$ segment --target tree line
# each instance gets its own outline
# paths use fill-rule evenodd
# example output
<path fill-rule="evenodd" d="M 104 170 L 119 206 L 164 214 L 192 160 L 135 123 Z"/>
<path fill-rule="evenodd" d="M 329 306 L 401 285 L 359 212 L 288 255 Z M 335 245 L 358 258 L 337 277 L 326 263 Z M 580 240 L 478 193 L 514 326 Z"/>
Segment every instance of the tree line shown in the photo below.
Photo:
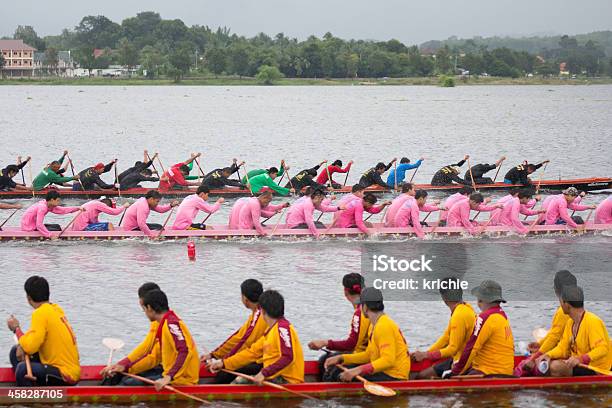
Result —
<path fill-rule="evenodd" d="M 280 33 L 273 37 L 262 33 L 250 38 L 231 33 L 227 27 L 220 27 L 215 30 L 203 25 L 186 26 L 181 19 L 165 20 L 156 12 L 142 12 L 117 24 L 104 16 L 85 16 L 73 30 L 65 29 L 59 35 L 40 38 L 31 26 L 19 26 L 13 35 L 45 53 L 45 63 L 50 66 L 57 62 L 57 50 L 71 50 L 74 58 L 82 68 L 93 70 L 116 64 L 131 68 L 139 65 L 148 77 L 169 76 L 178 79 L 189 73 L 202 73 L 216 75 L 254 76 L 259 73 L 267 78 L 339 78 L 424 77 L 436 75 L 453 75 L 465 69 L 472 74 L 485 74 L 504 77 L 519 77 L 527 74 L 554 75 L 559 74 L 559 63 L 565 62 L 570 74 L 612 75 L 612 59 L 606 56 L 602 47 L 593 40 L 581 45 L 575 38 L 563 36 L 556 48 L 546 50 L 540 55 L 504 47 L 493 49 L 469 40 L 462 44 L 443 44 L 430 53 L 416 45 L 408 46 L 395 39 L 387 41 L 344 40 L 327 33 L 321 38 L 312 36 L 301 42 Z M 94 54 L 95 49 L 105 51 Z"/>

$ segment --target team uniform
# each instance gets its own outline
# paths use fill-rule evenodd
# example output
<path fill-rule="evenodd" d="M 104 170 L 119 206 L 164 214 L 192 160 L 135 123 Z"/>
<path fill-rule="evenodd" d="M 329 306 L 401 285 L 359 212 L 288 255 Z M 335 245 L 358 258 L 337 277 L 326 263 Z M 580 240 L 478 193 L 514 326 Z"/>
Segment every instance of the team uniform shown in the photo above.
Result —
<path fill-rule="evenodd" d="M 267 330 L 265 334 L 249 347 L 223 360 L 225 368 L 234 371 L 260 360 L 264 366 L 261 372 L 267 380 L 281 383 L 286 382 L 292 384 L 304 382 L 304 360 L 303 353 L 298 336 L 294 328 L 288 320 L 281 318 L 271 327 Z"/>
<path fill-rule="evenodd" d="M 362 199 L 357 199 L 349 201 L 344 210 L 340 212 L 338 218 L 336 219 L 335 226 L 339 228 L 350 228 L 357 227 L 362 233 L 367 233 L 368 229 L 363 220 L 363 216 L 364 208 Z M 382 211 L 383 206 L 373 206 L 367 211 L 373 214 L 376 214 Z"/>
<path fill-rule="evenodd" d="M 114 184 L 108 184 L 103 181 L 100 177 L 100 175 L 96 172 L 94 167 L 90 167 L 80 172 L 78 176 L 78 183 L 73 183 L 73 190 L 77 191 L 82 190 L 93 190 L 97 188 L 100 189 L 113 189 L 115 188 Z M 103 173 L 110 171 L 114 163 L 112 162 L 105 165 L 104 168 Z"/>
<path fill-rule="evenodd" d="M 447 216 L 447 221 L 446 225 L 450 227 L 462 227 L 468 230 L 469 234 L 475 234 L 477 231 L 476 226 L 479 224 L 475 221 L 470 220 L 470 215 L 471 209 L 468 196 L 461 200 L 457 200 L 449 210 Z M 486 212 L 494 211 L 497 207 L 489 206 L 481 203 L 478 208 L 479 211 Z"/>
<path fill-rule="evenodd" d="M 172 228 L 174 230 L 201 229 L 205 229 L 204 224 L 192 224 L 199 211 L 201 211 L 212 214 L 219 210 L 221 203 L 210 204 L 196 194 L 192 194 L 184 199 L 178 207 L 177 215 Z"/>
<path fill-rule="evenodd" d="M 72 231 L 109 231 L 109 222 L 100 222 L 98 216 L 103 213 L 115 216 L 120 214 L 126 209 L 122 207 L 113 208 L 98 200 L 90 201 L 82 205 L 82 207 L 85 211 L 78 215 L 71 227 Z"/>
<path fill-rule="evenodd" d="M 566 224 L 575 229 L 578 225 L 574 219 L 568 214 L 568 208 L 578 211 L 589 209 L 589 207 L 584 205 L 579 204 L 578 196 L 572 203 L 568 204 L 563 194 L 553 196 L 549 197 L 548 196 L 545 208 L 547 212 L 544 214 L 545 224 L 550 225 Z"/>
<path fill-rule="evenodd" d="M 402 206 L 397 212 L 395 216 L 394 223 L 394 227 L 400 227 L 405 228 L 411 226 L 413 227 L 415 233 L 419 238 L 423 238 L 425 236 L 420 220 L 420 209 L 416 200 L 413 196 L 411 198 L 405 201 Z"/>
<path fill-rule="evenodd" d="M 384 221 L 385 227 L 395 227 L 395 217 L 397 213 L 404 203 L 411 198 L 413 199 L 415 198 L 407 193 L 403 193 L 394 199 L 393 199 L 386 212 Z"/>
<path fill-rule="evenodd" d="M 258 193 L 263 187 L 268 187 L 277 193 L 283 196 L 288 196 L 290 192 L 289 188 L 282 187 L 277 184 L 270 176 L 267 172 L 265 172 L 260 174 L 253 177 L 249 176 L 249 181 L 251 192 L 254 194 Z"/>
<path fill-rule="evenodd" d="M 18 328 L 16 332 L 19 344 L 26 354 L 33 355 L 37 353 L 38 360 L 33 358 L 31 362 L 32 374 L 37 378 L 36 385 L 74 385 L 79 381 L 81 373 L 78 350 L 75 335 L 61 307 L 57 304 L 45 303 L 32 312 L 30 329 L 24 333 Z M 14 368 L 18 386 L 30 385 L 30 381 L 25 379 L 26 369 L 26 362 L 18 362 L 12 351 L 11 359 Z"/>
<path fill-rule="evenodd" d="M 464 178 L 465 181 L 471 184 L 473 179 L 474 184 L 492 184 L 493 180 L 489 177 L 484 177 L 484 174 L 498 167 L 494 164 L 477 164 L 466 171 Z"/>
<path fill-rule="evenodd" d="M 188 183 L 186 178 L 180 170 L 180 166 L 187 165 L 183 162 L 174 165 L 164 172 L 160 180 L 159 186 L 158 188 L 160 192 L 166 192 L 171 189 L 180 189 L 188 187 Z"/>
<path fill-rule="evenodd" d="M 227 186 L 245 188 L 244 184 L 239 180 L 226 178 L 223 174 L 224 169 L 220 168 L 214 170 L 210 172 L 204 177 L 202 181 L 201 186 L 205 186 L 212 190 L 213 189 L 221 189 Z M 238 171 L 239 167 L 234 163 L 230 167 L 230 175 Z"/>
<path fill-rule="evenodd" d="M 314 167 L 309 169 L 303 170 L 296 174 L 285 186 L 285 188 L 293 188 L 297 191 L 300 191 L 304 188 L 308 186 L 312 187 L 314 189 L 318 189 L 325 190 L 327 187 L 324 185 L 318 183 L 313 179 L 317 176 L 317 172 L 321 165 L 317 165 Z"/>
<path fill-rule="evenodd" d="M 548 331 L 545 337 L 538 341 L 540 346 L 538 352 L 539 353 L 546 353 L 556 347 L 560 340 L 563 334 L 566 325 L 570 317 L 564 313 L 561 307 L 558 307 L 554 315 L 552 320 L 551 327 Z"/>
<path fill-rule="evenodd" d="M 595 224 L 612 224 L 612 196 L 609 196 L 606 200 L 602 201 L 597 207 L 595 211 Z"/>
<path fill-rule="evenodd" d="M 438 186 L 452 185 L 453 182 L 458 184 L 469 185 L 469 182 L 460 178 L 455 172 L 453 167 L 460 167 L 464 164 L 466 160 L 464 159 L 455 164 L 445 166 L 436 172 L 432 178 L 431 185 Z"/>
<path fill-rule="evenodd" d="M 150 237 L 154 236 L 152 229 L 160 230 L 162 226 L 158 224 L 151 224 L 147 223 L 147 219 L 151 211 L 151 209 L 145 197 L 141 197 L 126 210 L 124 220 L 122 227 L 122 230 L 127 231 L 140 230 L 146 235 Z M 170 211 L 171 207 L 170 205 L 158 205 L 152 210 L 159 213 L 164 213 Z"/>
<path fill-rule="evenodd" d="M 313 216 L 315 208 L 316 208 L 323 212 L 334 212 L 338 211 L 338 207 L 332 206 L 322 202 L 320 206 L 316 207 L 315 206 L 310 197 L 302 197 L 295 202 L 289 209 L 287 214 L 286 221 L 288 228 L 308 228 L 313 235 L 318 236 L 319 234 L 317 228 L 324 228 L 324 225 L 320 222 L 314 221 Z"/>
<path fill-rule="evenodd" d="M 384 189 L 388 189 L 390 187 L 381 179 L 381 174 L 377 171 L 375 167 L 373 167 L 363 173 L 360 179 L 359 184 L 366 188 L 373 185 L 377 185 L 384 188 Z M 385 172 L 390 169 L 393 163 L 389 163 L 385 168 Z"/>
<path fill-rule="evenodd" d="M 514 368 L 514 342 L 511 328 L 505 312 L 497 305 L 483 312 L 477 317 L 472 335 L 466 344 L 460 359 L 452 367 L 452 375 L 458 375 L 468 373 L 491 375 L 512 375 Z"/>
<path fill-rule="evenodd" d="M 49 210 L 46 200 L 42 200 L 28 208 L 21 218 L 20 225 L 21 231 L 39 231 L 45 238 L 50 238 L 51 236 L 49 229 L 56 231 L 61 231 L 61 227 L 56 224 L 45 224 L 44 221 L 46 215 L 50 212 L 62 215 L 72 213 L 79 211 L 80 207 L 67 207 L 57 206 Z"/>
<path fill-rule="evenodd" d="M 408 354 L 408 347 L 403 335 L 398 325 L 388 315 L 382 315 L 378 320 L 374 326 L 370 326 L 369 331 L 369 340 L 366 350 L 350 354 L 344 354 L 343 359 L 344 363 L 348 365 L 359 365 L 362 376 L 371 381 L 384 381 L 407 380 L 410 369 L 411 362 Z"/>
<path fill-rule="evenodd" d="M 353 164 L 349 162 L 345 168 L 340 167 L 335 165 L 330 165 L 321 171 L 316 180 L 317 184 L 324 185 L 329 182 L 329 177 L 332 177 L 331 183 L 333 188 L 336 189 L 343 186 L 333 180 L 333 173 L 347 173 L 350 169 Z"/>
<path fill-rule="evenodd" d="M 397 165 L 397 183 L 396 180 L 396 169 L 394 168 L 391 169 L 387 178 L 387 184 L 389 188 L 393 188 L 396 183 L 399 187 L 405 180 L 405 175 L 408 170 L 415 169 L 421 166 L 422 160 L 418 160 L 415 164 L 407 163 L 401 163 Z"/>
<path fill-rule="evenodd" d="M 9 177 L 7 168 L 3 168 L 0 177 L 0 191 L 11 191 L 17 187 L 17 183 L 13 181 L 12 177 Z M 22 169 L 27 165 L 28 161 L 25 161 L 19 164 L 16 164 L 18 170 Z"/>
<path fill-rule="evenodd" d="M 37 191 L 41 190 L 53 184 L 61 185 L 65 183 L 73 180 L 73 177 L 67 177 L 62 175 L 65 170 L 63 169 L 58 170 L 58 172 L 55 172 L 48 167 L 42 170 L 34 179 L 32 185 L 34 190 Z M 63 155 L 59 161 L 61 166 L 64 159 Z"/>
<path fill-rule="evenodd" d="M 261 223 L 260 219 L 262 216 L 267 217 L 273 216 L 279 209 L 283 208 L 283 205 L 274 205 L 270 204 L 263 209 L 257 197 L 252 197 L 247 199 L 241 207 L 238 219 L 238 229 L 243 230 L 251 230 L 255 229 L 259 234 L 263 234 L 265 231 Z"/>
<path fill-rule="evenodd" d="M 529 179 L 528 166 L 524 164 L 520 164 L 507 172 L 504 178 L 504 183 L 509 184 L 519 184 L 527 186 L 531 184 Z M 534 165 L 536 170 L 540 168 L 544 163 L 539 163 L 541 164 Z"/>

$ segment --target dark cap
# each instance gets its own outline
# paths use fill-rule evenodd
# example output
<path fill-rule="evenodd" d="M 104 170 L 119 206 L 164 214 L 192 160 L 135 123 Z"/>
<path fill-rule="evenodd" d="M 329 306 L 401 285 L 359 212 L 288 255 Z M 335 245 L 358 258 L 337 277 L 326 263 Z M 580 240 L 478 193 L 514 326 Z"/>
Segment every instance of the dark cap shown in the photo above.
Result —
<path fill-rule="evenodd" d="M 366 287 L 361 293 L 360 298 L 358 304 L 368 303 L 373 302 L 382 302 L 383 300 L 383 296 L 382 291 L 373 287 Z"/>
<path fill-rule="evenodd" d="M 496 282 L 491 280 L 484 280 L 479 286 L 472 289 L 471 292 L 474 296 L 483 301 L 488 303 L 501 302 L 505 303 L 507 301 L 502 298 L 502 289 L 500 285 Z"/>

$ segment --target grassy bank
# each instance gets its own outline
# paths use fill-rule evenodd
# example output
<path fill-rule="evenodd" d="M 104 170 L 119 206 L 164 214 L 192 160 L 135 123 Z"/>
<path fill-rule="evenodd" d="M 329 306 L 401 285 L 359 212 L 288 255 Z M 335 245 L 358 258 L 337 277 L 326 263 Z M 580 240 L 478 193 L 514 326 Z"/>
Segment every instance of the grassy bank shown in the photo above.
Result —
<path fill-rule="evenodd" d="M 109 85 L 130 86 L 146 85 L 153 86 L 167 85 L 200 86 L 249 86 L 254 85 L 261 86 L 254 78 L 222 77 L 188 77 L 177 83 L 171 79 L 117 78 L 32 78 L 10 79 L 6 78 L 0 81 L 0 85 L 60 85 L 83 86 Z M 385 86 L 409 85 L 416 86 L 439 86 L 439 77 L 420 77 L 418 78 L 389 78 L 385 79 L 375 78 L 345 79 L 319 79 L 285 78 L 278 80 L 275 85 L 286 86 L 347 86 L 351 85 L 366 86 L 376 85 Z M 612 78 L 581 78 L 575 79 L 541 78 L 536 77 L 530 78 L 472 77 L 468 78 L 456 77 L 455 82 L 456 86 L 471 85 L 575 85 L 612 84 Z"/>

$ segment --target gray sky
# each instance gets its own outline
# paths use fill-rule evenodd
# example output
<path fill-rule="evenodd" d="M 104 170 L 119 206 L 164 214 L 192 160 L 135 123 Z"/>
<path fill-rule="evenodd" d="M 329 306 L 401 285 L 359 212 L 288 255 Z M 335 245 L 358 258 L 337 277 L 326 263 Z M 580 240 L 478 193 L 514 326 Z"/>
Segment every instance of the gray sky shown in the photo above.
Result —
<path fill-rule="evenodd" d="M 17 25 L 32 25 L 40 35 L 57 34 L 64 28 L 73 28 L 83 16 L 102 14 L 117 22 L 140 11 L 158 11 L 164 19 L 180 18 L 188 25 L 228 26 L 234 33 L 249 36 L 262 32 L 272 35 L 282 31 L 289 36 L 303 39 L 312 33 L 321 36 L 329 30 L 338 37 L 383 40 L 395 38 L 409 44 L 416 44 L 432 39 L 445 39 L 452 35 L 462 37 L 502 35 L 518 36 L 536 34 L 573 34 L 612 29 L 612 0 L 583 0 L 579 2 L 567 0 L 469 0 L 460 2 L 451 0 L 311 0 L 302 1 L 282 0 L 104 0 L 97 1 L 77 0 L 20 0 L 3 2 L 0 18 L 0 35 L 11 35 Z"/>

